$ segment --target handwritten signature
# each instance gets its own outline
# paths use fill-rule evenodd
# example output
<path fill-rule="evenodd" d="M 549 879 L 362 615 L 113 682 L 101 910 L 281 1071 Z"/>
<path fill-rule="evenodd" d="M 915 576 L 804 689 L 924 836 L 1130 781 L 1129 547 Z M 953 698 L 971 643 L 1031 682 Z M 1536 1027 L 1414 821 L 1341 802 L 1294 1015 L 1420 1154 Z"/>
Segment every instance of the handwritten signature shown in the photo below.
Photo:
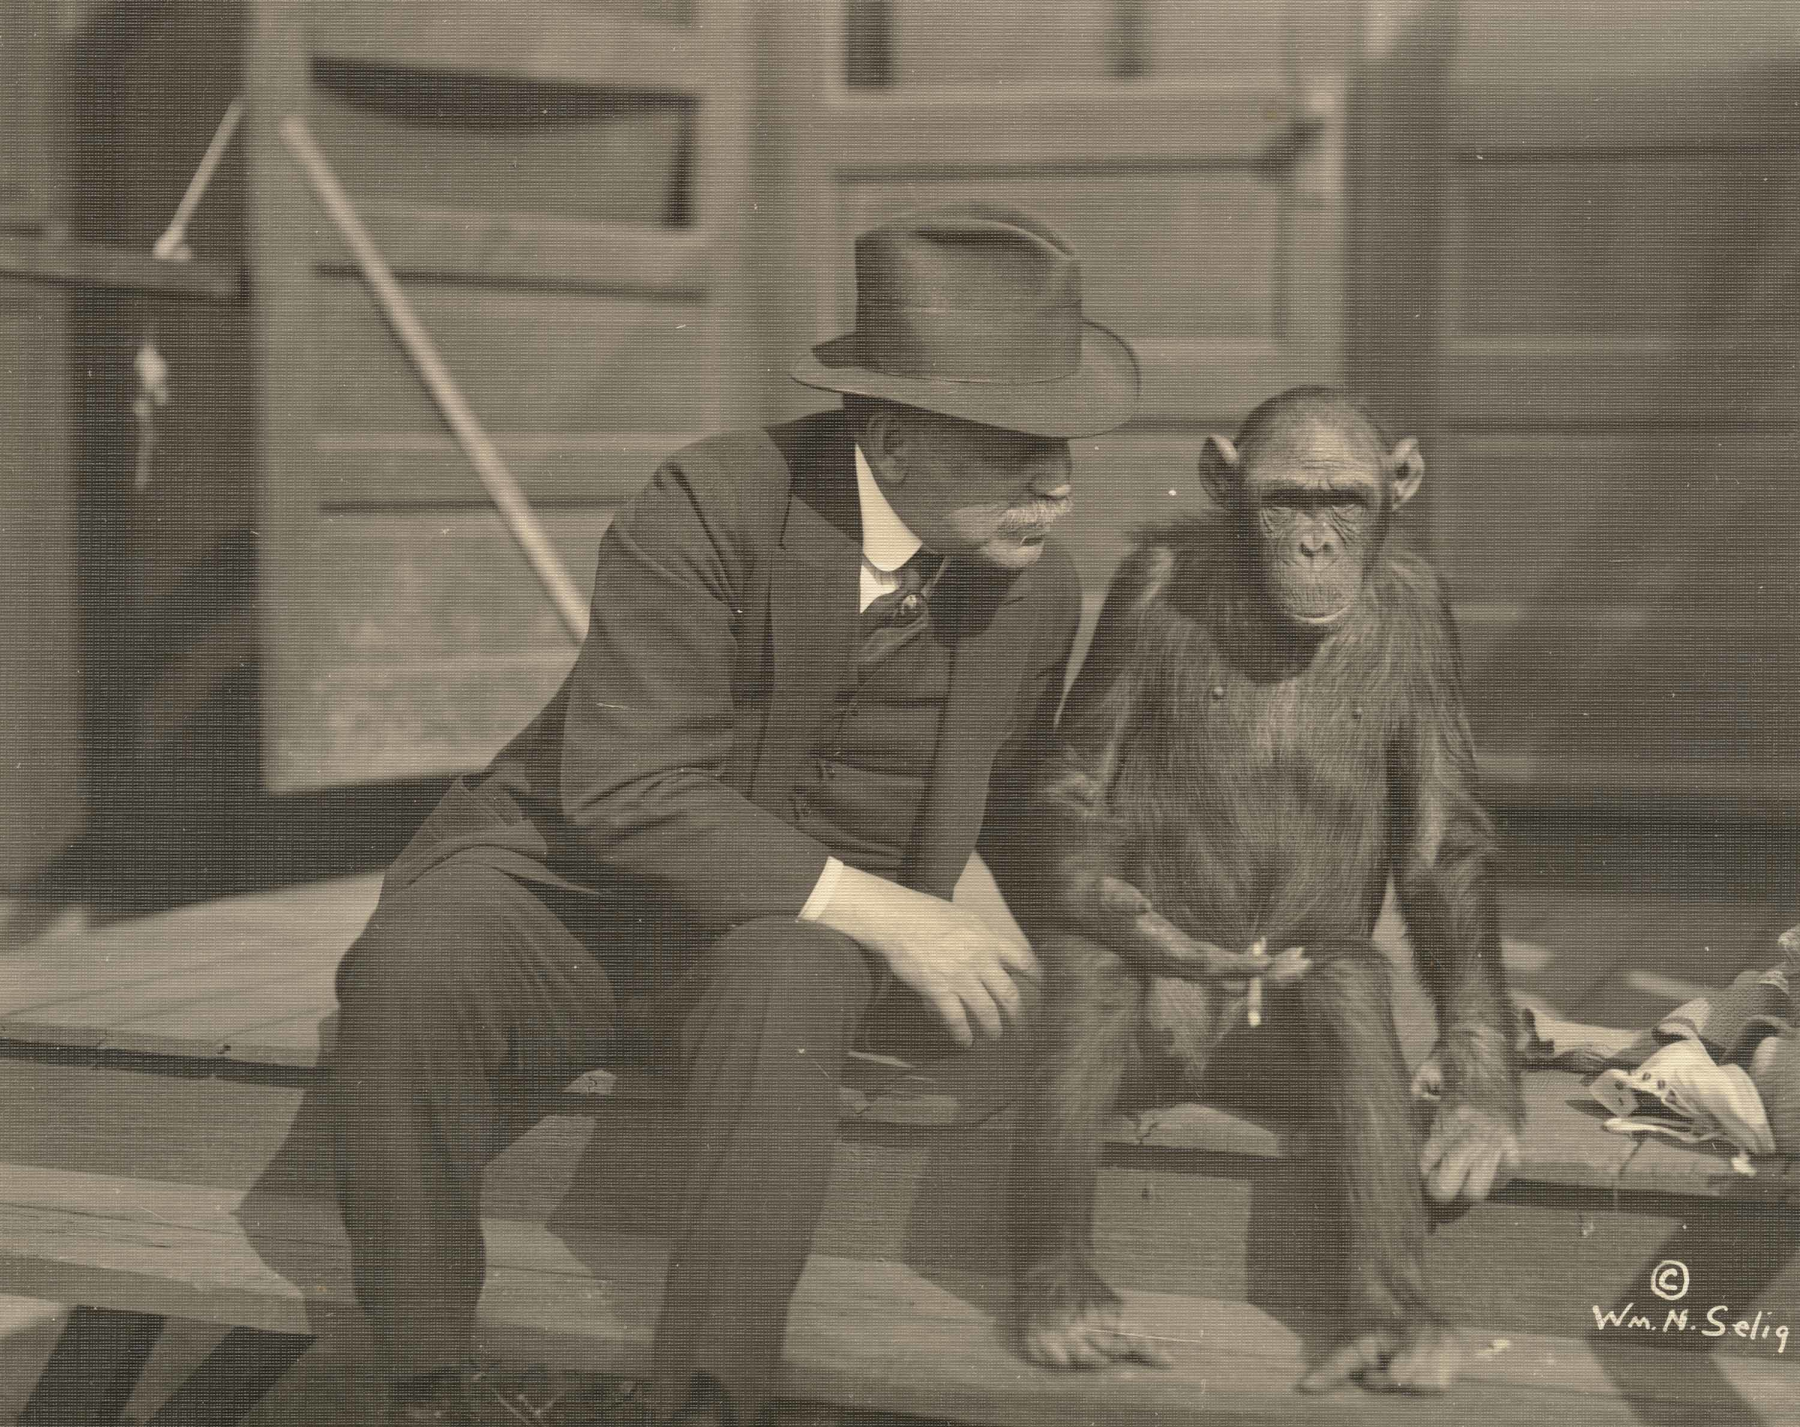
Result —
<path fill-rule="evenodd" d="M 1654 1317 L 1655 1309 L 1639 1312 L 1635 1301 L 1629 1301 L 1619 1308 L 1603 1309 L 1599 1304 L 1591 1305 L 1597 1331 L 1619 1330 L 1659 1335 L 1694 1332 L 1705 1338 L 1721 1338 L 1728 1335 L 1751 1342 L 1774 1340 L 1778 1356 L 1786 1353 L 1790 1332 L 1789 1326 L 1760 1309 L 1751 1316 L 1733 1316 L 1729 1303 L 1714 1303 L 1697 1319 L 1693 1316 L 1698 1310 L 1692 1306 L 1667 1307 L 1659 1324 Z M 1686 1264 L 1672 1259 L 1659 1263 L 1651 1276 L 1651 1292 L 1671 1306 L 1687 1296 L 1692 1281 Z"/>

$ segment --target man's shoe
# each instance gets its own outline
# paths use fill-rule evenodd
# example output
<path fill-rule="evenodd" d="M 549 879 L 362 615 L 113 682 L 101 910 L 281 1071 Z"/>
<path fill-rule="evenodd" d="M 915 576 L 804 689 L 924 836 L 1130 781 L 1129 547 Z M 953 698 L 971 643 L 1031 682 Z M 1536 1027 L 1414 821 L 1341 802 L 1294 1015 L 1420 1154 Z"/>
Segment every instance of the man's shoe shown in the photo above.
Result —
<path fill-rule="evenodd" d="M 395 1385 L 390 1398 L 387 1427 L 646 1427 L 651 1420 L 648 1406 L 636 1382 L 573 1372 L 553 1372 L 541 1367 L 513 1370 L 490 1364 L 468 1363 L 421 1380 Z"/>

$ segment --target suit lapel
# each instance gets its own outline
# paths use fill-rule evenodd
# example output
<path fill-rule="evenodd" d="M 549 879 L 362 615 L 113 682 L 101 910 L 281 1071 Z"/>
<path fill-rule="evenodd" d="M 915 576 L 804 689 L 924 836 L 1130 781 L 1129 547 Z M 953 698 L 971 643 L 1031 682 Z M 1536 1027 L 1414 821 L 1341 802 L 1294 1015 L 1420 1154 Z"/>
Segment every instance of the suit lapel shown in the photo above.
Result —
<path fill-rule="evenodd" d="M 856 630 L 861 541 L 851 440 L 840 422 L 805 424 L 816 438 L 785 450 L 793 477 L 781 543 L 771 573 L 769 600 L 772 676 L 768 722 L 751 793 L 755 802 L 776 812 L 815 747 L 825 712 L 846 671 Z"/>
<path fill-rule="evenodd" d="M 959 564 L 955 574 L 949 618 L 954 645 L 949 685 L 941 722 L 936 763 L 908 857 L 908 882 L 949 896 L 979 830 L 992 763 L 1017 707 L 1019 689 L 1034 640 L 1025 594 L 1028 576 L 1003 582 Z"/>

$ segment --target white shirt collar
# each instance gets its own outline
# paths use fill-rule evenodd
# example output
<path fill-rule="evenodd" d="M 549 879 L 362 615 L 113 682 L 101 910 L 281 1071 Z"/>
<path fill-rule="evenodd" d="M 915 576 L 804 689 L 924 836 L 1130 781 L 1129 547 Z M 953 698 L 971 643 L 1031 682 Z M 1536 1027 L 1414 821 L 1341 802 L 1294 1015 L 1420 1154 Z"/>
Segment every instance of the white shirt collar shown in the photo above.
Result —
<path fill-rule="evenodd" d="M 906 563 L 922 546 L 922 541 L 905 525 L 880 488 L 859 444 L 854 449 L 861 519 L 862 551 L 865 563 L 881 573 L 890 574 Z"/>

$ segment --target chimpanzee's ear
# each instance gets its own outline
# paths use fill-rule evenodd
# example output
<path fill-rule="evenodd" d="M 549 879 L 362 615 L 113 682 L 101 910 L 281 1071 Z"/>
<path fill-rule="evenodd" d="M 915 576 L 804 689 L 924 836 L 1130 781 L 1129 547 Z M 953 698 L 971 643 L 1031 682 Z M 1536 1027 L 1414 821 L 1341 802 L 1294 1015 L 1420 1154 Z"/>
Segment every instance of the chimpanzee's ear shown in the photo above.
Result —
<path fill-rule="evenodd" d="M 1389 464 L 1392 484 L 1393 508 L 1397 509 L 1405 505 L 1417 493 L 1425 473 L 1425 463 L 1415 438 L 1409 436 L 1401 440 L 1390 453 Z"/>
<path fill-rule="evenodd" d="M 1198 475 L 1207 493 L 1221 508 L 1230 509 L 1235 505 L 1239 486 L 1240 458 L 1234 443 L 1228 437 L 1214 433 L 1205 438 L 1198 462 Z"/>

